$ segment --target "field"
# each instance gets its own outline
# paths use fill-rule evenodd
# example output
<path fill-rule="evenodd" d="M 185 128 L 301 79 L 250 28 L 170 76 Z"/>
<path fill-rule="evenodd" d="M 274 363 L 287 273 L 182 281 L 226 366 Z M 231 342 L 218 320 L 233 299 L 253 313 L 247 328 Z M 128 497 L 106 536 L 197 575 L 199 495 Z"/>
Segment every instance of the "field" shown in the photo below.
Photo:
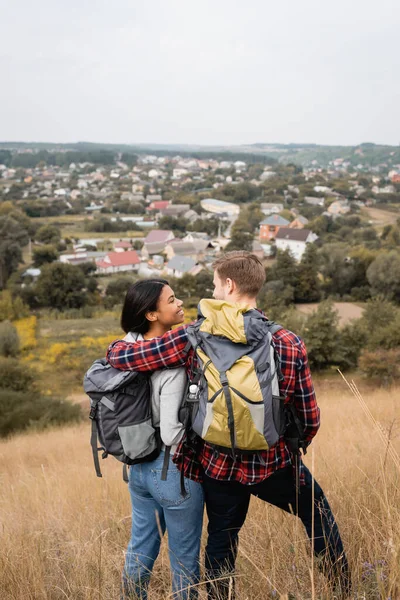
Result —
<path fill-rule="evenodd" d="M 84 221 L 88 219 L 91 220 L 90 216 L 86 215 L 59 215 L 61 216 L 49 217 L 36 217 L 33 222 L 43 225 L 51 224 L 60 227 L 62 237 L 77 238 L 99 238 L 103 237 L 109 239 L 119 239 L 123 237 L 128 239 L 145 237 L 148 232 L 137 230 L 118 232 L 108 232 L 104 233 L 84 231 Z M 107 215 L 107 218 L 114 217 L 121 217 L 130 216 L 122 214 L 118 215 L 114 214 L 115 215 Z"/>
<path fill-rule="evenodd" d="M 397 206 L 393 206 L 393 210 L 388 210 L 372 207 L 362 209 L 361 213 L 367 215 L 370 219 L 373 225 L 375 225 L 380 228 L 386 225 L 394 225 L 399 217 L 399 210 Z"/>
<path fill-rule="evenodd" d="M 346 324 L 353 319 L 357 319 L 361 317 L 363 313 L 363 308 L 361 304 L 359 304 L 348 302 L 335 302 L 334 305 L 335 310 L 338 312 L 339 320 L 339 325 L 342 326 Z M 303 314 L 307 315 L 315 311 L 318 307 L 318 303 L 309 303 L 305 304 L 296 304 L 296 309 Z"/>
<path fill-rule="evenodd" d="M 0 458 L 2 466 L 0 493 L 0 523 L 2 538 L 0 549 L 0 598 L 6 600 L 111 600 L 119 597 L 119 580 L 130 529 L 130 507 L 127 488 L 122 480 L 120 465 L 112 457 L 102 464 L 103 480 L 95 477 L 89 442 L 89 427 L 86 423 L 79 426 L 39 433 L 31 433 L 0 442 Z M 306 461 L 325 490 L 337 518 L 353 570 L 355 599 L 400 599 L 400 482 L 399 463 L 392 451 L 400 451 L 398 408 L 399 388 L 365 392 L 364 399 L 374 418 L 379 421 L 380 430 L 364 412 L 362 405 L 338 375 L 335 380 L 319 380 L 317 392 L 322 413 L 322 428 L 306 457 Z M 241 536 L 237 578 L 238 600 L 263 600 L 267 598 L 334 599 L 310 558 L 304 531 L 296 519 L 253 498 L 249 515 Z M 164 600 L 170 597 L 167 550 L 165 541 L 152 578 L 150 600 Z M 200 598 L 205 598 L 204 583 L 200 587 Z"/>

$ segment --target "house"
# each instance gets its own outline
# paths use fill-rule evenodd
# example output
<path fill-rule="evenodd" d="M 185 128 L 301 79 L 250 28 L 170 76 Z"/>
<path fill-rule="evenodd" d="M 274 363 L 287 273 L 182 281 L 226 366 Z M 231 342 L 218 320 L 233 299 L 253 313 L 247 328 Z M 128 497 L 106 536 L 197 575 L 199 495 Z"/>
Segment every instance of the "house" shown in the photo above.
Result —
<path fill-rule="evenodd" d="M 208 198 L 200 201 L 201 206 L 204 211 L 216 214 L 225 214 L 231 217 L 239 216 L 240 210 L 240 205 L 212 198 Z"/>
<path fill-rule="evenodd" d="M 106 274 L 130 271 L 137 271 L 140 264 L 139 256 L 135 250 L 130 250 L 123 252 L 108 252 L 105 257 L 96 261 L 97 270 L 96 272 L 100 274 Z"/>
<path fill-rule="evenodd" d="M 274 214 L 280 213 L 284 208 L 283 204 L 279 203 L 261 203 L 260 207 L 263 214 L 267 216 Z"/>
<path fill-rule="evenodd" d="M 114 251 L 117 252 L 123 252 L 128 250 L 132 250 L 132 246 L 131 242 L 122 240 L 117 242 L 114 245 Z"/>
<path fill-rule="evenodd" d="M 23 278 L 28 277 L 32 279 L 34 281 L 36 281 L 38 277 L 39 277 L 41 273 L 41 269 L 40 268 L 36 268 L 30 267 L 32 268 L 28 268 L 22 275 Z"/>
<path fill-rule="evenodd" d="M 159 194 L 148 194 L 146 197 L 146 203 L 149 203 L 162 201 L 162 196 Z"/>
<path fill-rule="evenodd" d="M 160 210 L 162 216 L 169 216 L 176 217 L 180 216 L 184 214 L 190 210 L 190 205 L 188 204 L 171 204 Z"/>
<path fill-rule="evenodd" d="M 275 252 L 275 248 L 272 244 L 266 243 L 262 243 L 264 244 L 261 244 L 264 254 L 265 257 L 273 257 Z"/>
<path fill-rule="evenodd" d="M 260 232 L 259 237 L 260 241 L 265 241 L 275 239 L 280 227 L 287 227 L 290 222 L 286 219 L 279 215 L 275 214 L 270 216 L 263 220 L 260 224 Z"/>
<path fill-rule="evenodd" d="M 143 247 L 141 251 L 142 257 L 147 261 L 151 256 L 161 254 L 165 251 L 166 246 L 170 241 L 175 239 L 173 232 L 169 230 L 151 230 L 145 238 Z"/>
<path fill-rule="evenodd" d="M 265 181 L 275 176 L 276 174 L 276 172 L 271 171 L 267 170 L 263 170 L 265 171 L 260 175 L 259 179 L 262 181 Z"/>
<path fill-rule="evenodd" d="M 259 258 L 261 261 L 265 256 L 265 254 L 263 246 L 256 240 L 254 240 L 252 244 L 252 254 L 253 254 Z"/>
<path fill-rule="evenodd" d="M 144 244 L 153 243 L 155 242 L 160 243 L 166 243 L 171 240 L 175 237 L 171 230 L 151 230 L 147 235 L 144 241 Z"/>
<path fill-rule="evenodd" d="M 193 210 L 191 209 L 189 210 L 183 214 L 183 218 L 187 219 L 190 223 L 193 223 L 201 217 Z"/>
<path fill-rule="evenodd" d="M 169 200 L 165 201 L 159 200 L 161 201 L 152 201 L 146 208 L 146 212 L 153 211 L 160 211 L 164 209 L 169 206 L 170 202 Z"/>
<path fill-rule="evenodd" d="M 189 171 L 187 169 L 183 168 L 174 168 L 173 171 L 172 179 L 180 179 L 185 175 L 187 175 Z"/>
<path fill-rule="evenodd" d="M 210 237 L 207 233 L 203 232 L 189 232 L 182 240 L 192 242 L 199 239 L 201 239 L 206 241 L 210 241 Z"/>
<path fill-rule="evenodd" d="M 59 262 L 66 264 L 78 265 L 86 262 L 90 262 L 92 259 L 88 257 L 88 253 L 85 251 L 79 251 L 74 253 L 64 254 L 59 255 Z"/>
<path fill-rule="evenodd" d="M 143 194 L 134 193 L 133 191 L 131 199 L 132 203 L 133 202 L 139 203 L 144 201 L 144 197 Z"/>
<path fill-rule="evenodd" d="M 313 242 L 319 237 L 311 231 L 305 228 L 301 229 L 286 227 L 281 227 L 276 236 L 275 242 L 277 248 L 284 251 L 288 249 L 295 259 L 299 261 L 304 253 L 307 244 Z"/>
<path fill-rule="evenodd" d="M 289 225 L 290 228 L 302 229 L 303 228 L 308 224 L 309 220 L 305 217 L 299 214 L 296 217 Z"/>
<path fill-rule="evenodd" d="M 165 252 L 168 259 L 172 259 L 175 255 L 184 256 L 189 256 L 197 262 L 197 261 L 202 259 L 206 250 L 210 244 L 208 240 L 193 240 L 192 242 L 180 240 L 172 240 L 165 248 Z"/>
<path fill-rule="evenodd" d="M 168 275 L 180 278 L 186 273 L 190 273 L 192 269 L 196 268 L 196 260 L 188 256 L 175 255 L 168 263 L 165 268 L 166 272 Z"/>
<path fill-rule="evenodd" d="M 310 205 L 315 206 L 319 206 L 323 207 L 324 205 L 324 198 L 322 197 L 305 196 L 303 201 Z"/>
<path fill-rule="evenodd" d="M 350 213 L 351 208 L 347 200 L 337 200 L 339 201 L 335 201 L 328 207 L 327 211 L 331 216 L 335 216 L 347 214 L 349 211 Z"/>
<path fill-rule="evenodd" d="M 102 208 L 104 208 L 104 204 L 102 204 L 96 205 L 95 202 L 91 202 L 91 204 L 84 209 L 85 211 L 90 212 L 97 212 L 101 211 Z"/>

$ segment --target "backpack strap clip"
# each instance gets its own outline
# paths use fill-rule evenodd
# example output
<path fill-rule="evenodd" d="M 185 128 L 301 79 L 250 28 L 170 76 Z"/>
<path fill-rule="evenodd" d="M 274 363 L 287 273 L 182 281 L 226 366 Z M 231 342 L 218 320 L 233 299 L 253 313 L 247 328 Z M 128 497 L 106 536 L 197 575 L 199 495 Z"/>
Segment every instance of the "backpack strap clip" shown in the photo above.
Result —
<path fill-rule="evenodd" d="M 94 463 L 97 477 L 102 477 L 99 460 L 98 452 L 104 449 L 102 448 L 98 448 L 97 445 L 98 436 L 97 425 L 94 416 L 90 416 L 92 421 L 91 436 L 91 444 Z M 90 415 L 93 410 L 96 414 L 97 404 L 91 408 Z"/>
<path fill-rule="evenodd" d="M 231 454 L 234 461 L 236 460 L 235 449 L 235 434 L 234 417 L 232 401 L 228 379 L 225 371 L 220 373 L 220 380 L 223 390 L 225 397 L 227 407 L 228 417 L 228 426 L 230 435 L 231 447 Z"/>

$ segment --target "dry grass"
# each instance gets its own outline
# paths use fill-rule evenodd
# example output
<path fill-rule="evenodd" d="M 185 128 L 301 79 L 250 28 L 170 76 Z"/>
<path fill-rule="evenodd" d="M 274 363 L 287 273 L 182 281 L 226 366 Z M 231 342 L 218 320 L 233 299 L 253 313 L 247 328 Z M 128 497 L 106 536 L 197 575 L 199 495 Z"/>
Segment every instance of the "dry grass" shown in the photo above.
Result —
<path fill-rule="evenodd" d="M 334 302 L 334 308 L 337 312 L 339 317 L 339 326 L 343 326 L 353 319 L 358 319 L 362 317 L 364 309 L 360 304 L 349 302 Z M 318 309 L 319 303 L 310 303 L 304 304 L 298 303 L 300 304 L 296 304 L 296 309 L 303 314 L 308 315 Z"/>
<path fill-rule="evenodd" d="M 6 600 L 110 600 L 119 598 L 119 580 L 130 529 L 130 507 L 127 488 L 122 480 L 120 466 L 113 458 L 104 462 L 102 479 L 97 479 L 94 472 L 89 444 L 89 426 L 82 426 L 19 436 L 0 443 L 1 476 L 0 497 L 0 598 Z M 382 437 L 355 397 L 338 375 L 334 387 L 321 383 L 318 390 L 323 419 L 321 431 L 306 458 L 309 467 L 313 461 L 315 475 L 325 490 L 337 518 L 353 570 L 356 596 L 368 600 L 376 598 L 400 599 L 400 474 L 387 444 L 387 433 Z M 333 598 L 317 571 L 313 571 L 304 532 L 298 520 L 254 498 L 247 521 L 241 533 L 237 586 L 239 600 L 263 600 L 268 597 L 283 598 L 290 592 L 297 600 Z M 390 390 L 371 391 L 363 397 L 374 418 L 379 421 L 382 432 L 390 430 L 394 449 L 400 450 L 400 432 L 397 426 L 399 388 Z M 168 562 L 165 543 L 152 579 L 150 599 L 160 600 L 170 597 Z M 313 575 L 315 592 L 311 592 L 311 574 Z"/>
<path fill-rule="evenodd" d="M 361 214 L 367 214 L 369 218 L 370 218 L 374 225 L 381 227 L 385 225 L 390 225 L 395 224 L 399 216 L 399 211 L 396 206 L 397 210 L 391 211 L 373 207 L 362 208 Z"/>

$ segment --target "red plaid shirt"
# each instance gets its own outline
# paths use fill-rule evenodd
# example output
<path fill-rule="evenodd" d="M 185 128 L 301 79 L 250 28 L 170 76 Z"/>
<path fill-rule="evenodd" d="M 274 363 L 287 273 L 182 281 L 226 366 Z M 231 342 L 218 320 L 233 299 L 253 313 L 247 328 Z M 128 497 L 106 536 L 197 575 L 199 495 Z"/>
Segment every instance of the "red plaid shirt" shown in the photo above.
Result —
<path fill-rule="evenodd" d="M 209 477 L 222 480 L 233 480 L 245 484 L 256 484 L 273 474 L 276 470 L 294 464 L 293 457 L 283 437 L 271 448 L 234 459 L 229 452 L 215 451 L 214 447 L 201 439 L 196 452 L 188 447 L 184 438 L 180 444 L 173 459 L 186 476 L 196 481 L 201 481 L 203 470 Z M 296 408 L 298 417 L 304 427 L 305 441 L 310 443 L 320 427 L 320 412 L 317 404 L 309 367 L 305 345 L 301 339 L 289 330 L 282 329 L 273 334 L 272 338 L 281 362 L 281 369 L 284 380 L 280 383 L 280 394 L 287 397 L 287 402 L 293 402 Z M 167 332 L 164 336 L 150 340 L 131 343 L 120 340 L 111 343 L 107 352 L 107 360 L 113 367 L 124 370 L 152 371 L 162 368 L 184 366 L 188 368 L 192 361 L 193 349 L 187 351 L 188 339 L 185 325 Z M 303 482 L 302 472 L 299 481 Z"/>

